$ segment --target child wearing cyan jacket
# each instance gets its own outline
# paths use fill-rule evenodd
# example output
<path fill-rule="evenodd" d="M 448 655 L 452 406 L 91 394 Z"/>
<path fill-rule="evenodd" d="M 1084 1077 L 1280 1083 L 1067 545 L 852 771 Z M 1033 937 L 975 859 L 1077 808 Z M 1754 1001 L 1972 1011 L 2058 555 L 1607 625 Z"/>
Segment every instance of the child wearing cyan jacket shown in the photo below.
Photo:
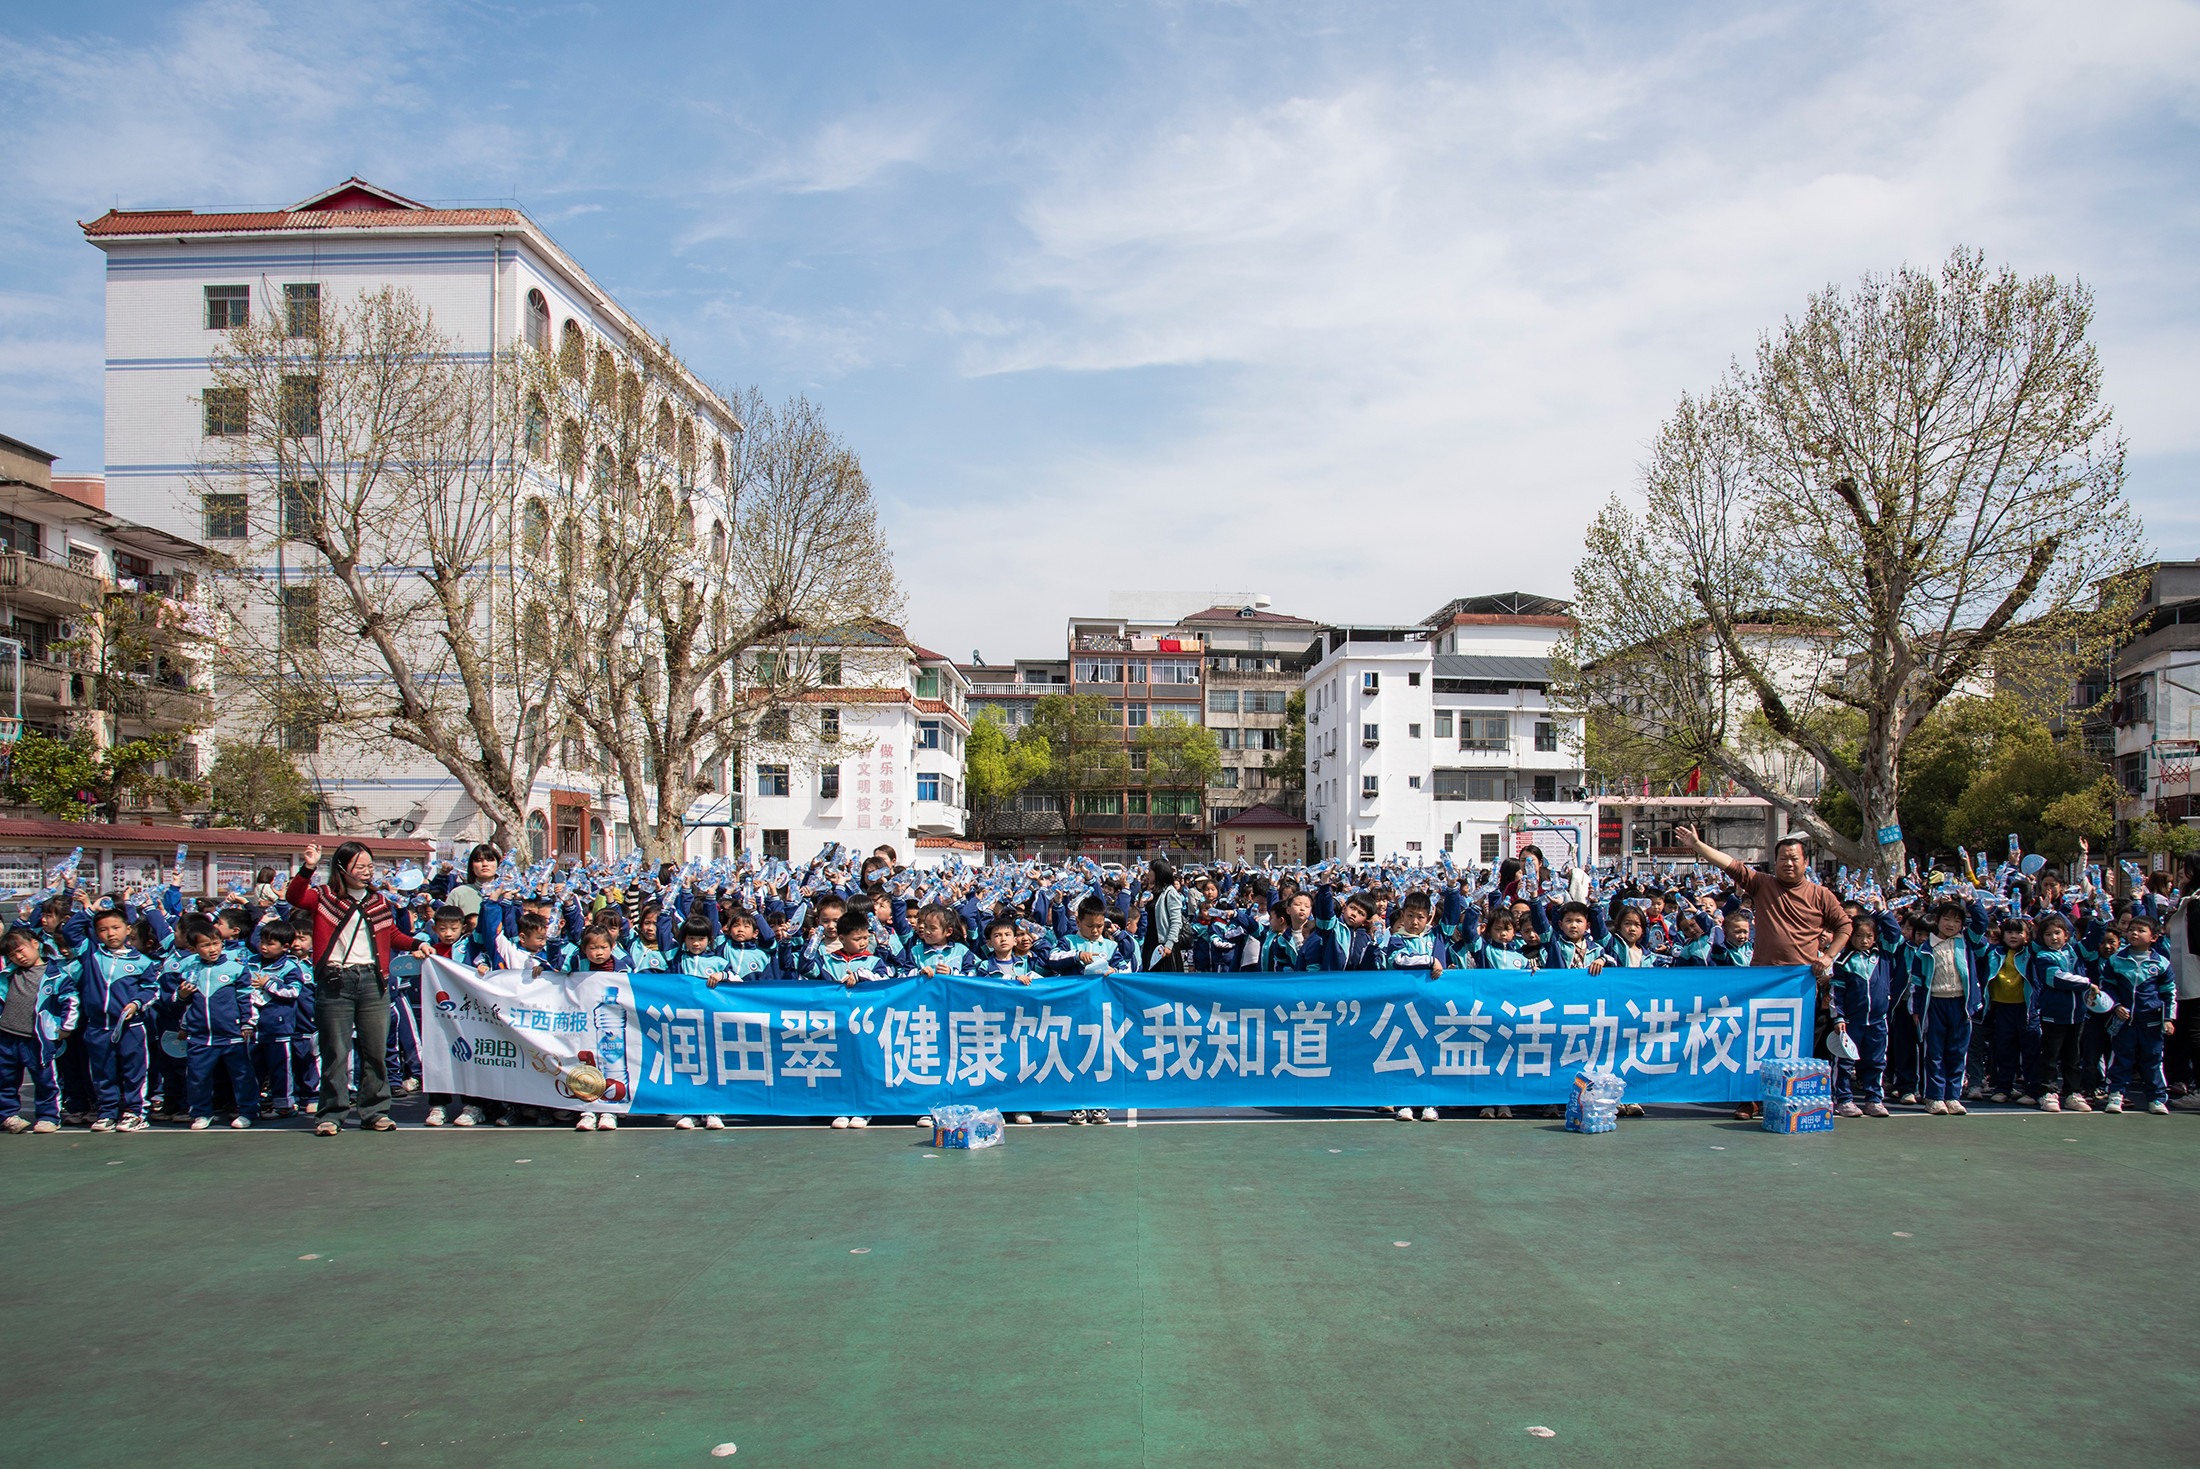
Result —
<path fill-rule="evenodd" d="M 2088 1013 L 2087 1001 L 2095 986 L 2074 943 L 2069 919 L 2050 911 L 2038 920 L 2034 941 L 2024 960 L 2027 1002 L 2040 1035 L 2034 1081 L 2039 1089 L 2039 1108 L 2046 1112 L 2093 1110 L 2083 1093 L 2081 1039 Z"/>
<path fill-rule="evenodd" d="M 76 967 L 66 962 L 47 962 L 37 933 L 16 927 L 0 938 L 0 957 L 6 961 L 6 990 L 0 1002 L 0 1085 L 5 1091 L 9 1105 L 4 1125 L 8 1132 L 55 1133 L 59 1126 L 59 1082 L 55 1065 L 55 1050 L 60 1038 L 77 1025 Z M 33 1079 L 35 1122 L 26 1122 L 16 1111 L 21 1079 L 27 1071 Z"/>
<path fill-rule="evenodd" d="M 1836 1116 L 1889 1118 L 1883 1088 L 1895 974 L 1894 958 L 1879 948 L 1877 928 L 1857 903 L 1844 904 L 1852 919 L 1848 948 L 1833 962 L 1832 1001 L 1846 1033 L 1859 1052 L 1857 1060 L 1837 1059 L 1834 1066 L 1833 1094 Z"/>
<path fill-rule="evenodd" d="M 2174 1033 L 2176 978 L 2171 962 L 2153 949 L 2159 935 L 2158 920 L 2137 911 L 2124 921 L 2125 947 L 2104 963 L 2099 983 L 2116 1003 L 2109 1020 L 2117 1027 L 2111 1042 L 2107 1112 L 2124 1112 L 2127 1095 L 2135 1102 L 2144 1101 L 2148 1112 L 2162 1116 L 2168 1113 L 2163 1063 L 2165 1038 Z"/>
<path fill-rule="evenodd" d="M 227 1070 L 237 1108 L 231 1127 L 247 1129 L 258 1116 L 258 1085 L 251 1058 L 256 1016 L 255 995 L 243 962 L 225 952 L 224 938 L 211 922 L 193 920 L 182 929 L 187 952 L 172 960 L 164 972 L 163 989 L 177 1013 L 177 1026 L 187 1046 L 186 1073 L 192 1130 L 205 1130 L 211 1126 L 216 1070 Z"/>
<path fill-rule="evenodd" d="M 306 995 L 310 982 L 305 968 L 290 952 L 296 933 L 291 923 L 275 920 L 261 924 L 253 938 L 258 952 L 246 965 L 248 979 L 255 992 L 257 1038 L 253 1047 L 254 1068 L 267 1087 L 267 1102 L 277 1117 L 296 1116 L 299 1098 L 316 1099 L 319 1087 L 317 1039 L 308 1007 L 301 1029 L 301 1004 L 311 1007 Z"/>

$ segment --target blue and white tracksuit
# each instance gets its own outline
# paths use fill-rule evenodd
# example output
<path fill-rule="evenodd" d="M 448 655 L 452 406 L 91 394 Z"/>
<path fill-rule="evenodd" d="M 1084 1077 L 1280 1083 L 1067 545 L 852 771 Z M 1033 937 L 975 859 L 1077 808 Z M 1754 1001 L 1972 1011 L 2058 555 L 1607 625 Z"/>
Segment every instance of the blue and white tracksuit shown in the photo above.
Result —
<path fill-rule="evenodd" d="M 256 957 L 247 964 L 248 979 L 257 983 L 257 1021 L 254 1048 L 255 1069 L 267 1086 L 269 1103 L 279 1110 L 295 1110 L 300 1098 L 317 1098 L 319 1089 L 317 1029 L 313 1018 L 310 978 L 298 960 L 286 955 L 272 964 Z"/>
<path fill-rule="evenodd" d="M 39 1121 L 59 1122 L 59 1082 L 55 1062 L 63 1036 L 77 1025 L 79 1018 L 76 965 L 67 961 L 44 961 L 37 968 L 32 1033 L 21 1034 L 0 1030 L 0 1086 L 5 1088 L 7 1104 L 5 1115 L 14 1116 L 22 1074 L 28 1072 L 34 1082 L 34 1113 Z M 20 971 L 10 969 L 0 976 L 12 988 Z"/>
<path fill-rule="evenodd" d="M 78 990 L 83 1013 L 82 1043 L 85 1048 L 97 1115 L 110 1122 L 145 1113 L 152 1013 L 159 998 L 159 962 L 129 947 L 113 951 L 87 941 L 78 955 Z M 127 1021 L 123 1017 L 135 1005 Z"/>
<path fill-rule="evenodd" d="M 216 1069 L 228 1072 L 239 1115 L 255 1119 L 259 1111 L 258 1085 L 246 1032 L 253 1029 L 256 1018 L 256 995 L 242 962 L 226 954 L 210 965 L 192 952 L 173 958 L 163 972 L 162 990 L 177 1011 L 177 1026 L 187 1045 L 186 1072 L 190 1113 L 194 1120 L 212 1116 Z M 195 992 L 186 998 L 179 993 L 187 982 Z"/>

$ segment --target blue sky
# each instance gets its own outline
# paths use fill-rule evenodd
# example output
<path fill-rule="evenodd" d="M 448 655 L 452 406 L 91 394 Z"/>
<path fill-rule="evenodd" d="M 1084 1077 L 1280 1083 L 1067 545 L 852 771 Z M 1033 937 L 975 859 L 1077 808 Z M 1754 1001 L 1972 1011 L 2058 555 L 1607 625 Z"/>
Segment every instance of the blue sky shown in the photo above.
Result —
<path fill-rule="evenodd" d="M 11 6 L 12 89 L 0 113 L 0 429 L 93 469 L 100 458 L 101 261 L 73 225 L 113 205 L 280 206 L 354 173 L 419 199 L 515 200 L 713 382 L 812 396 L 860 451 L 885 508 L 917 639 L 960 657 L 1058 652 L 1062 621 L 1125 587 L 1267 591 L 1279 609 L 1322 618 L 1415 619 L 1456 595 L 1516 588 L 1564 595 L 1587 515 L 1632 482 L 1658 420 L 1818 287 L 1971 245 L 2023 271 L 2080 276 L 2095 289 L 2108 395 L 2130 444 L 2130 490 L 2162 555 L 2200 556 L 2200 291 L 2193 268 L 2200 139 L 2200 8 L 2167 0 L 1911 5 L 1001 3 L 267 6 Z"/>

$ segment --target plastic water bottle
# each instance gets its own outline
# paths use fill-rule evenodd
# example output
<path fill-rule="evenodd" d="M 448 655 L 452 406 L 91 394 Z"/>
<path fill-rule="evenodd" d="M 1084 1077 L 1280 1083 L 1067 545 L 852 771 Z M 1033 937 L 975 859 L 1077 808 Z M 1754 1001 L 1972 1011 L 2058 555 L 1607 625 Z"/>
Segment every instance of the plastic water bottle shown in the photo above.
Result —
<path fill-rule="evenodd" d="M 602 1000 L 596 1005 L 592 1019 L 598 1035 L 599 1067 L 608 1080 L 625 1083 L 625 1056 L 626 1022 L 625 1012 L 619 1001 L 619 989 L 613 985 L 606 987 Z"/>

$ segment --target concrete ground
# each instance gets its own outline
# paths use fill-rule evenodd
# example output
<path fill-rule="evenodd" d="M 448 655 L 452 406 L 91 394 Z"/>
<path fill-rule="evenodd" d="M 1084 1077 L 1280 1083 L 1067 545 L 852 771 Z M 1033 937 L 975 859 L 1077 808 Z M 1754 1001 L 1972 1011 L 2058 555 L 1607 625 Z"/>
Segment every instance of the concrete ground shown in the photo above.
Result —
<path fill-rule="evenodd" d="M 700 1464 L 729 1443 L 736 1465 L 1833 1465 L 2190 1464 L 2200 1457 L 2199 1118 L 2015 1113 L 1843 1123 L 1832 1136 L 1780 1138 L 1707 1110 L 1679 1109 L 1586 1138 L 1544 1121 L 1411 1124 L 1343 1117 L 1018 1129 L 995 1151 L 939 1154 L 912 1128 L 743 1127 L 723 1133 L 479 1129 L 313 1138 L 295 1131 L 0 1137 L 0 1309 L 8 1345 L 0 1418 L 9 1461 L 43 1466 Z"/>

